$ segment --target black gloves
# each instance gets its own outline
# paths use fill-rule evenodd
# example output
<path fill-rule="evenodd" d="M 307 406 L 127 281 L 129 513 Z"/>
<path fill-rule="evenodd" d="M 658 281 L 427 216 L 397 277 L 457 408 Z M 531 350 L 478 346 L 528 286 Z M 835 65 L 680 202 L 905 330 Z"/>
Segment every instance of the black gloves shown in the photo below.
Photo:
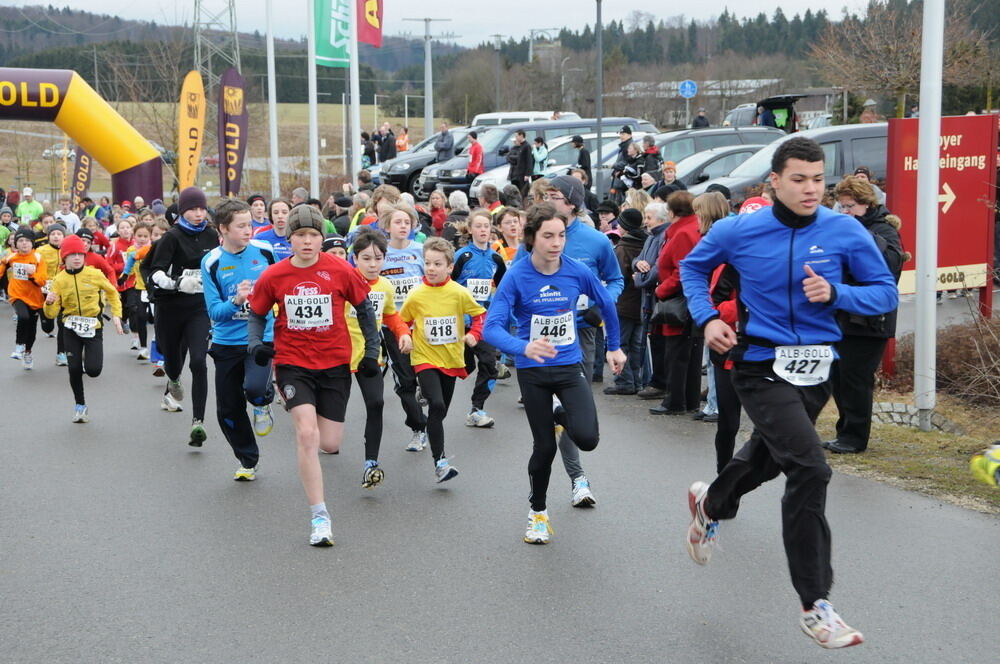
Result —
<path fill-rule="evenodd" d="M 256 364 L 260 366 L 265 366 L 272 360 L 275 355 L 275 351 L 274 348 L 265 344 L 261 344 L 254 347 L 250 352 Z"/>
<path fill-rule="evenodd" d="M 363 357 L 359 363 L 357 370 L 362 376 L 368 378 L 376 376 L 380 369 L 377 359 L 369 357 Z"/>
<path fill-rule="evenodd" d="M 584 311 L 582 318 L 585 322 L 594 327 L 599 327 L 603 325 L 603 319 L 599 307 L 595 305 Z"/>

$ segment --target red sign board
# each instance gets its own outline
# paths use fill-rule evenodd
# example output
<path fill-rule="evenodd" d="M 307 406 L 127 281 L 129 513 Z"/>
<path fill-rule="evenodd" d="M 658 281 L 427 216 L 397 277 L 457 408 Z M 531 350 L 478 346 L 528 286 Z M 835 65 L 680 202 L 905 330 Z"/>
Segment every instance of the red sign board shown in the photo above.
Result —
<path fill-rule="evenodd" d="M 953 290 L 959 288 L 983 288 L 987 299 L 992 291 L 989 287 L 993 261 L 994 213 L 996 198 L 998 121 L 993 115 L 977 116 L 950 116 L 942 118 L 939 163 L 939 191 L 938 290 Z M 894 119 L 889 122 L 887 173 L 887 208 L 902 219 L 901 236 L 906 250 L 916 254 L 918 119 Z M 913 293 L 915 283 L 915 259 L 904 265 L 900 285 L 900 293 Z"/>

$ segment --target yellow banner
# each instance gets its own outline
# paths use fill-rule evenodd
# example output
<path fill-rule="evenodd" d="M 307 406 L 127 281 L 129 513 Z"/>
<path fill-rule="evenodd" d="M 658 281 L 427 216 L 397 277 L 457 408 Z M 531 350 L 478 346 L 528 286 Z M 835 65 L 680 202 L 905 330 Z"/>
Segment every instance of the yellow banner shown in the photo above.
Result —
<path fill-rule="evenodd" d="M 180 189 L 194 186 L 203 145 L 206 104 L 203 82 L 199 71 L 190 71 L 186 76 L 182 86 L 178 114 L 178 134 L 177 173 Z"/>
<path fill-rule="evenodd" d="M 984 264 L 938 267 L 937 291 L 955 290 L 961 288 L 970 288 L 974 289 L 986 287 L 989 282 L 988 277 L 988 266 Z M 907 270 L 902 272 L 898 285 L 900 294 L 911 294 L 916 292 L 916 270 Z"/>

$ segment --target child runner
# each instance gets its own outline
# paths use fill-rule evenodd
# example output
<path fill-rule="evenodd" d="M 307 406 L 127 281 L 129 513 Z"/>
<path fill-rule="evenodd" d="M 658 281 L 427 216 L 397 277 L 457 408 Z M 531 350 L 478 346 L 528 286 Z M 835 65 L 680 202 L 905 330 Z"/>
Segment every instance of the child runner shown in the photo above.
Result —
<path fill-rule="evenodd" d="M 134 243 L 126 252 L 123 274 L 134 280 L 134 287 L 126 292 L 132 302 L 127 302 L 122 309 L 130 312 L 129 326 L 132 333 L 137 335 L 139 346 L 137 360 L 142 361 L 149 359 L 147 322 L 149 317 L 147 311 L 149 306 L 147 289 L 139 267 L 142 261 L 151 249 L 153 226 L 147 223 L 140 223 L 135 227 L 133 235 Z"/>
<path fill-rule="evenodd" d="M 379 273 L 383 267 L 387 244 L 384 235 L 376 229 L 363 227 L 358 230 L 352 249 L 357 270 L 369 285 L 368 298 L 373 307 L 377 328 L 384 326 L 392 330 L 398 344 L 398 350 L 404 354 L 409 353 L 413 346 L 408 326 L 402 322 L 397 312 L 393 298 L 393 285 Z M 384 380 L 381 370 L 370 376 L 359 372 L 357 368 L 364 355 L 364 337 L 353 306 L 347 304 L 347 322 L 352 341 L 353 353 L 351 365 L 366 408 L 365 447 L 365 463 L 362 488 L 375 488 L 384 478 L 384 474 L 378 463 L 378 458 L 383 428 Z"/>
<path fill-rule="evenodd" d="M 250 207 L 252 218 L 251 222 L 254 231 L 265 228 L 270 222 L 267 217 L 267 204 L 264 196 L 258 194 L 254 194 L 247 198 L 247 203 Z"/>
<path fill-rule="evenodd" d="M 22 360 L 23 370 L 32 370 L 33 366 L 32 350 L 36 338 L 39 314 L 44 304 L 42 289 L 48 278 L 47 268 L 44 259 L 34 248 L 34 233 L 26 227 L 21 227 L 14 234 L 14 251 L 6 256 L 0 264 L 0 275 L 9 274 L 7 293 L 17 318 L 15 348 L 10 358 Z"/>
<path fill-rule="evenodd" d="M 61 265 L 60 248 L 66 236 L 66 228 L 58 223 L 49 226 L 47 230 L 49 241 L 37 250 L 45 262 L 49 279 L 43 289 L 43 294 L 48 294 L 52 280 L 59 270 Z M 56 325 L 56 321 L 48 317 L 43 310 L 41 321 L 41 328 L 50 337 L 55 336 L 57 340 L 57 347 L 56 366 L 67 366 L 67 361 L 64 343 L 64 332 L 62 327 Z"/>
<path fill-rule="evenodd" d="M 255 239 L 271 244 L 275 259 L 279 261 L 290 256 L 292 252 L 288 241 L 287 222 L 291 208 L 291 203 L 284 198 L 277 198 L 271 201 L 268 211 L 271 225 L 262 227 L 255 231 Z"/>
<path fill-rule="evenodd" d="M 411 361 L 424 396 L 428 402 L 427 432 L 434 461 L 437 483 L 449 480 L 458 475 L 458 470 L 450 465 L 444 450 L 444 421 L 453 395 L 456 378 L 466 378 L 464 346 L 474 347 L 480 341 L 485 309 L 475 301 L 469 291 L 451 280 L 450 276 L 454 267 L 454 247 L 443 238 L 430 238 L 423 246 L 425 275 L 422 284 L 409 293 L 401 311 L 403 321 L 414 326 L 415 331 Z M 471 327 L 467 330 L 464 319 L 467 315 L 472 317 Z"/>
<path fill-rule="evenodd" d="M 102 314 L 105 302 L 110 306 L 112 323 L 118 334 L 123 334 L 121 319 L 122 310 L 118 290 L 99 269 L 85 265 L 87 249 L 82 239 L 74 234 L 62 243 L 61 254 L 66 269 L 56 274 L 51 283 L 51 289 L 45 300 L 45 316 L 60 322 L 65 331 L 65 344 L 67 349 L 69 378 L 75 401 L 73 423 L 85 423 L 90 420 L 84 394 L 83 373 L 95 379 L 101 374 L 103 366 L 103 327 Z"/>
<path fill-rule="evenodd" d="M 368 377 L 378 373 L 379 338 L 373 310 L 367 297 L 368 287 L 358 273 L 344 261 L 321 252 L 324 221 L 319 211 L 307 204 L 294 208 L 289 216 L 287 229 L 294 256 L 270 267 L 259 277 L 249 298 L 248 352 L 261 367 L 273 357 L 277 382 L 296 432 L 299 474 L 311 509 L 310 545 L 331 546 L 333 542 L 330 516 L 324 501 L 323 477 L 318 455 L 320 448 L 329 453 L 339 450 L 350 389 L 351 342 L 345 319 L 345 302 L 354 305 L 358 322 L 364 336 L 365 351 L 357 370 Z M 264 344 L 265 317 L 277 303 L 274 348 Z"/>
<path fill-rule="evenodd" d="M 348 258 L 346 239 L 338 235 L 332 235 L 323 240 L 322 252 L 337 256 L 345 260 Z"/>
<path fill-rule="evenodd" d="M 108 262 L 116 272 L 117 280 L 116 284 L 120 295 L 125 323 L 129 330 L 131 337 L 130 350 L 139 350 L 142 346 L 137 330 L 131 329 L 131 323 L 135 317 L 134 308 L 136 304 L 135 279 L 125 268 L 127 253 L 134 245 L 134 228 L 133 223 L 134 217 L 119 219 L 116 228 L 117 234 L 111 242 L 111 249 L 108 255 Z"/>
<path fill-rule="evenodd" d="M 416 212 L 410 207 L 386 202 L 382 199 L 380 206 L 384 209 L 378 222 L 381 229 L 389 235 L 389 241 L 381 274 L 393 285 L 393 298 L 396 309 L 400 310 L 409 292 L 421 283 L 424 273 L 424 265 L 422 245 L 410 239 L 417 222 Z M 427 421 L 417 397 L 417 380 L 410 361 L 410 356 L 399 351 L 399 341 L 390 329 L 383 327 L 382 331 L 386 353 L 394 380 L 394 390 L 398 396 L 406 416 L 405 425 L 412 430 L 411 439 L 405 450 L 418 453 L 427 446 L 426 426 Z"/>
<path fill-rule="evenodd" d="M 522 242 L 524 221 L 523 216 L 524 212 L 515 208 L 505 207 L 498 221 L 500 234 L 500 238 L 493 243 L 493 249 L 502 256 L 507 267 L 511 265 Z"/>
<path fill-rule="evenodd" d="M 212 344 L 208 352 L 214 361 L 217 415 L 220 427 L 241 465 L 235 472 L 234 479 L 238 481 L 254 481 L 260 451 L 254 435 L 266 436 L 274 425 L 269 405 L 273 399 L 270 362 L 259 366 L 247 352 L 249 307 L 248 296 L 257 280 L 266 268 L 275 262 L 270 245 L 251 238 L 251 208 L 240 200 L 230 199 L 220 204 L 216 211 L 215 221 L 223 243 L 208 253 L 202 260 L 201 265 L 205 304 L 212 322 Z M 273 315 L 268 314 L 263 343 L 273 345 Z M 248 401 L 254 410 L 252 427 L 245 408 Z"/>
<path fill-rule="evenodd" d="M 529 465 L 530 499 L 529 519 L 524 542 L 536 544 L 548 544 L 551 534 L 546 499 L 552 463 L 558 448 L 556 433 L 561 428 L 582 451 L 591 451 L 599 444 L 598 421 L 589 381 L 582 371 L 582 350 L 578 339 L 575 310 L 580 297 L 587 296 L 595 300 L 605 322 L 608 347 L 606 358 L 614 373 L 620 373 L 626 358 L 619 345 L 619 326 L 614 301 L 604 286 L 584 263 L 564 255 L 568 218 L 548 203 L 530 207 L 524 233 L 524 246 L 530 257 L 514 264 L 498 289 L 487 318 L 485 334 L 488 341 L 516 358 L 517 376 L 534 443 Z M 517 338 L 507 331 L 508 321 L 512 314 L 517 320 Z M 558 397 L 562 406 L 552 409 L 553 396 Z"/>
<path fill-rule="evenodd" d="M 470 243 L 455 253 L 454 265 L 451 277 L 460 285 L 466 287 L 476 302 L 488 309 L 494 291 L 504 275 L 506 267 L 503 257 L 490 247 L 492 231 L 492 217 L 488 210 L 478 209 L 469 214 L 468 225 Z M 498 376 L 496 349 L 484 340 L 465 350 L 466 366 L 479 368 L 471 398 L 471 408 L 466 418 L 466 426 L 483 428 L 492 427 L 496 421 L 484 409 L 486 401 L 491 394 Z"/>

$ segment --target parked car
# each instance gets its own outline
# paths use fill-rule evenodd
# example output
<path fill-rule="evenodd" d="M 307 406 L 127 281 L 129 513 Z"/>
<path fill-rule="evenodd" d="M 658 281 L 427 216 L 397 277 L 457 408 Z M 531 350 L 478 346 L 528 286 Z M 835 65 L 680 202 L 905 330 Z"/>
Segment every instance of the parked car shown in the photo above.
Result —
<path fill-rule="evenodd" d="M 884 178 L 886 173 L 888 126 L 887 122 L 866 124 L 843 125 L 807 130 L 788 135 L 764 147 L 727 176 L 707 181 L 688 188 L 695 195 L 703 193 L 710 184 L 722 184 L 731 191 L 733 205 L 739 205 L 746 197 L 746 190 L 766 180 L 771 170 L 771 159 L 780 144 L 795 136 L 811 138 L 821 145 L 825 154 L 825 172 L 827 187 L 833 187 L 843 174 L 852 173 L 858 166 L 867 166 L 871 171 L 874 179 Z"/>
<path fill-rule="evenodd" d="M 728 112 L 721 125 L 725 127 L 749 127 L 755 125 L 757 104 L 753 103 L 744 103 Z"/>
<path fill-rule="evenodd" d="M 706 150 L 690 156 L 677 163 L 677 178 L 687 187 L 720 177 L 726 176 L 764 146 L 758 145 L 730 145 Z"/>
<path fill-rule="evenodd" d="M 553 111 L 511 111 L 507 112 L 499 112 L 478 114 L 473 118 L 472 125 L 487 126 L 492 126 L 534 121 L 543 121 L 550 120 L 553 114 Z M 578 113 L 560 111 L 560 120 L 580 119 Z"/>
<path fill-rule="evenodd" d="M 380 175 L 383 182 L 397 187 L 402 191 L 411 193 L 416 198 L 425 197 L 418 185 L 420 177 L 426 167 L 436 162 L 437 156 L 433 147 L 438 135 L 437 133 L 425 139 L 409 150 L 392 159 L 381 164 Z M 454 128 L 449 130 L 454 140 L 456 153 L 464 149 L 468 143 L 468 133 L 475 129 L 482 131 L 481 127 L 473 126 L 462 128 Z"/>
<path fill-rule="evenodd" d="M 74 147 L 69 145 L 64 147 L 63 143 L 57 143 L 42 151 L 42 159 L 61 159 L 66 158 L 70 160 L 76 160 L 76 151 Z"/>
<path fill-rule="evenodd" d="M 480 141 L 483 145 L 485 170 L 489 170 L 505 163 L 516 132 L 525 131 L 527 141 L 531 143 L 536 136 L 541 136 L 548 142 L 563 136 L 596 132 L 597 119 L 583 119 L 520 123 L 499 126 L 489 130 L 480 136 Z M 440 165 L 435 174 L 435 180 L 426 177 L 423 186 L 423 193 L 428 194 L 439 186 L 447 194 L 455 190 L 469 191 L 472 181 L 468 174 L 468 156 L 464 154 Z M 625 125 L 630 125 L 634 131 L 656 132 L 656 127 L 647 121 L 626 117 L 602 118 L 602 134 L 605 128 L 613 131 Z"/>
<path fill-rule="evenodd" d="M 808 121 L 807 129 L 815 129 L 825 127 L 832 126 L 832 114 L 828 113 L 824 113 L 814 117 Z"/>

